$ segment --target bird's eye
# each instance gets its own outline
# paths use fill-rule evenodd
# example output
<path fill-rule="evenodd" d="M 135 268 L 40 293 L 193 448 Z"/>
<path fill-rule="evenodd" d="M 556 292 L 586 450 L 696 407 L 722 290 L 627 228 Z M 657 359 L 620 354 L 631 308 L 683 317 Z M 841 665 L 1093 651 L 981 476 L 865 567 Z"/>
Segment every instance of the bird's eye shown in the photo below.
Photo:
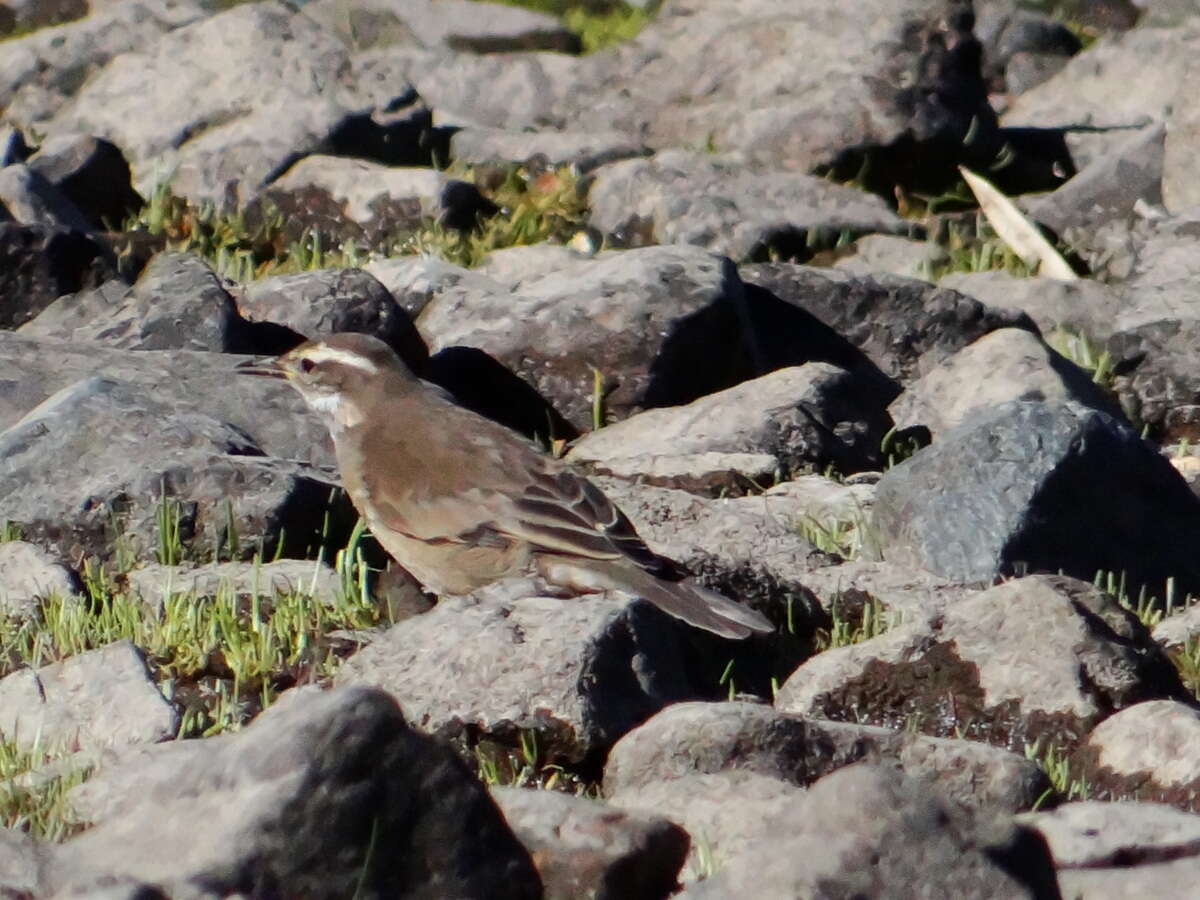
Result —
<path fill-rule="evenodd" d="M 301 370 L 305 373 L 311 373 L 316 364 L 310 359 L 305 358 L 301 360 L 300 365 Z"/>

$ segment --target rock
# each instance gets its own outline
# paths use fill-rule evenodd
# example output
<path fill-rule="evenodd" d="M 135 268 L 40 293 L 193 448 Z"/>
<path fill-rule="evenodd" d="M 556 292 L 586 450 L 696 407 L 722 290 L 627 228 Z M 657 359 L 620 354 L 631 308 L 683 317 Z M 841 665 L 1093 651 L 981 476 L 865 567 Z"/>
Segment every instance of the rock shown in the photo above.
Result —
<path fill-rule="evenodd" d="M 591 425 L 595 368 L 606 378 L 604 405 L 609 414 L 622 419 L 636 407 L 678 405 L 733 384 L 745 377 L 738 312 L 742 287 L 729 261 L 694 248 L 653 247 L 637 251 L 602 254 L 588 264 L 522 284 L 520 292 L 443 291 L 425 306 L 416 323 L 434 351 L 460 344 L 481 349 L 527 380 L 579 429 Z"/>
<path fill-rule="evenodd" d="M 751 307 L 751 315 L 765 314 L 756 334 L 760 338 L 759 353 L 770 359 L 777 353 L 779 344 L 797 338 L 773 325 L 765 315 L 783 303 L 810 315 L 866 356 L 888 376 L 906 384 L 985 334 L 1005 326 L 1035 330 L 1029 316 L 1014 310 L 989 307 L 967 296 L 919 281 L 892 277 L 856 278 L 835 270 L 817 269 L 785 263 L 770 263 L 741 266 L 740 273 L 745 283 L 767 290 L 777 303 Z M 832 363 L 850 367 L 830 358 Z"/>
<path fill-rule="evenodd" d="M 881 274 L 890 274 L 904 278 L 928 280 L 931 268 L 946 258 L 946 251 L 932 242 L 885 234 L 874 234 L 861 237 L 853 245 L 853 253 L 838 260 L 834 267 L 856 276 L 867 276 Z"/>
<path fill-rule="evenodd" d="M 975 33 L 983 45 L 985 60 L 985 74 L 996 91 L 1005 91 L 1012 95 L 1022 93 L 1046 78 L 1032 83 L 1016 77 L 1022 68 L 1021 61 L 1033 57 L 1046 60 L 1050 75 L 1060 70 L 1070 57 L 1079 52 L 1081 45 L 1079 38 L 1063 24 L 1047 16 L 1013 8 L 1014 5 L 996 3 L 983 6 L 977 19 Z"/>
<path fill-rule="evenodd" d="M 1050 785 L 1036 763 L 1021 756 L 971 741 L 935 738 L 865 725 L 809 719 L 783 713 L 766 706 L 744 703 L 679 703 L 668 707 L 623 737 L 610 752 L 604 774 L 605 795 L 633 805 L 639 793 L 657 783 L 699 774 L 714 774 L 735 769 L 773 777 L 804 788 L 838 768 L 866 759 L 896 760 L 906 773 L 922 777 L 935 784 L 941 795 L 964 808 L 1012 812 L 1031 807 Z"/>
<path fill-rule="evenodd" d="M 143 207 L 143 200 L 133 188 L 129 165 L 120 149 L 109 141 L 87 135 L 63 134 L 48 137 L 29 160 L 29 167 L 51 182 L 84 213 L 92 227 L 112 230 L 121 228 L 125 219 Z"/>
<path fill-rule="evenodd" d="M 957 147 L 977 116 L 975 138 L 981 146 L 994 139 L 985 88 L 979 73 L 979 46 L 970 32 L 972 18 L 963 6 L 938 2 L 886 3 L 832 11 L 821 2 L 690 0 L 667 7 L 627 46 L 574 72 L 586 84 L 603 84 L 604 90 L 562 90 L 565 103 L 552 94 L 542 105 L 552 110 L 564 108 L 571 127 L 603 124 L 642 136 L 651 147 L 711 147 L 720 152 L 737 152 L 766 169 L 810 172 L 827 166 L 852 178 L 866 156 L 873 161 L 867 176 L 893 185 L 913 157 L 932 170 L 945 159 L 949 145 Z M 494 86 L 476 101 L 496 104 L 502 95 Z"/>
<path fill-rule="evenodd" d="M 121 147 L 127 153 L 137 189 L 145 195 L 169 172 L 172 191 L 193 201 L 208 200 L 221 204 L 249 198 L 302 155 L 321 150 L 350 112 L 338 96 L 340 74 L 348 67 L 347 51 L 339 40 L 306 17 L 272 1 L 238 6 L 176 29 L 115 58 L 92 76 L 47 127 L 50 132 L 76 131 L 103 137 Z M 153 91 L 142 90 L 147 82 L 157 85 Z"/>
<path fill-rule="evenodd" d="M 858 559 L 813 569 L 803 576 L 804 585 L 814 596 L 823 609 L 837 612 L 840 619 L 861 620 L 867 608 L 876 607 L 894 626 L 903 622 L 926 621 L 940 615 L 946 607 L 978 592 L 955 582 L 939 578 L 926 571 L 893 563 Z"/>
<path fill-rule="evenodd" d="M 33 614 L 39 600 L 54 596 L 64 598 L 80 593 L 82 588 L 78 576 L 58 559 L 32 543 L 16 540 L 0 543 L 0 607 L 10 616 L 25 618 Z"/>
<path fill-rule="evenodd" d="M 374 276 L 359 268 L 327 269 L 261 279 L 248 283 L 236 295 L 237 310 L 250 322 L 280 325 L 305 338 L 316 338 L 339 332 L 355 332 L 371 334 L 387 343 L 413 370 L 420 371 L 428 358 L 428 352 L 410 317 L 396 302 L 392 295 Z"/>
<path fill-rule="evenodd" d="M 1065 804 L 1052 812 L 1030 813 L 1018 817 L 1019 822 L 1039 832 L 1046 840 L 1054 859 L 1063 896 L 1092 900 L 1115 897 L 1155 896 L 1170 900 L 1185 898 L 1198 871 L 1197 852 L 1200 847 L 1200 817 L 1156 804 L 1127 802 L 1113 803 L 1087 801 Z"/>
<path fill-rule="evenodd" d="M 379 686 L 397 698 L 414 724 L 438 736 L 471 743 L 483 736 L 502 744 L 515 744 L 521 731 L 533 731 L 547 759 L 574 762 L 605 752 L 621 735 L 670 702 L 702 696 L 684 669 L 682 635 L 687 629 L 649 605 L 597 594 L 574 600 L 523 595 L 512 601 L 496 599 L 504 589 L 504 582 L 477 598 L 443 600 L 430 612 L 397 624 L 345 662 L 335 675 L 335 684 Z"/>
<path fill-rule="evenodd" d="M 1189 696 L 1187 704 L 1167 699 L 1145 702 L 1121 711 L 1102 722 L 1092 731 L 1077 752 L 1073 768 L 1090 784 L 1111 795 L 1170 803 L 1193 812 L 1200 811 L 1200 766 L 1188 750 L 1200 735 L 1200 710 Z"/>
<path fill-rule="evenodd" d="M 250 354 L 258 352 L 260 331 L 241 317 L 235 303 L 211 268 L 197 256 L 180 253 L 159 253 L 143 270 L 138 280 L 116 303 L 112 285 L 102 286 L 99 297 L 86 295 L 60 298 L 25 328 L 25 334 L 62 340 L 104 343 L 117 348 L 144 350 L 178 349 Z"/>
<path fill-rule="evenodd" d="M 1027 314 L 1044 334 L 1049 335 L 1061 328 L 1085 336 L 1098 343 L 1103 343 L 1112 333 L 1124 303 L 1122 292 L 1115 287 L 1087 279 L 1068 282 L 1041 276 L 1016 277 L 1004 271 L 994 271 L 950 274 L 939 280 L 939 285 L 970 296 L 990 307 L 1000 304 Z"/>
<path fill-rule="evenodd" d="M 807 468 L 822 469 L 831 466 L 844 475 L 880 467 L 880 443 L 892 423 L 883 412 L 888 396 L 879 394 L 878 387 L 824 362 L 782 369 L 677 407 L 651 409 L 582 437 L 566 457 L 570 462 L 608 462 L 619 458 L 704 453 L 765 453 L 773 456 L 781 473 L 794 473 Z"/>
<path fill-rule="evenodd" d="M 521 165 L 568 166 L 580 173 L 587 173 L 605 164 L 647 155 L 650 151 L 638 141 L 625 133 L 609 130 L 579 131 L 511 131 L 495 128 L 467 126 L 456 130 L 450 141 L 450 155 L 456 162 L 466 165 Z"/>
<path fill-rule="evenodd" d="M 1097 588 L 1063 576 L 1033 576 L 1017 579 L 952 603 L 936 620 L 903 623 L 878 637 L 817 655 L 797 669 L 777 693 L 776 707 L 796 714 L 983 740 L 1018 752 L 1039 740 L 1070 749 L 1111 713 L 1148 699 L 1184 697 L 1176 669 L 1134 615 Z"/>
<path fill-rule="evenodd" d="M 1182 214 L 1200 207 L 1200 192 L 1195 183 L 1199 175 L 1194 158 L 1194 151 L 1200 136 L 1200 104 L 1192 87 L 1200 76 L 1200 68 L 1192 57 L 1183 75 L 1179 90 L 1173 101 L 1167 125 L 1163 150 L 1162 175 L 1162 202 L 1169 213 Z M 1200 39 L 1200 21 L 1193 20 L 1192 33 Z M 1192 46 L 1200 46 L 1199 40 Z"/>
<path fill-rule="evenodd" d="M 947 579 L 970 582 L 1027 572 L 1056 571 L 1090 580 L 1099 571 L 1117 573 L 1135 596 L 1144 584 L 1150 596 L 1163 597 L 1167 578 L 1174 578 L 1180 594 L 1200 590 L 1200 571 L 1187 548 L 1200 538 L 1200 503 L 1168 461 L 1127 426 L 1107 415 L 1072 403 L 1016 401 L 979 412 L 936 442 L 885 473 L 878 485 L 871 526 L 880 552 L 887 561 L 924 568 Z"/>
<path fill-rule="evenodd" d="M 905 391 L 888 408 L 899 430 L 923 424 L 936 438 L 966 421 L 972 415 L 1010 401 L 1074 402 L 1084 407 L 1104 412 L 1118 421 L 1125 419 L 1121 409 L 1082 369 L 1055 351 L 1036 335 L 1023 329 L 1005 328 L 987 334 L 908 385 Z"/>
<path fill-rule="evenodd" d="M 93 287 L 115 276 L 115 267 L 107 252 L 88 235 L 59 228 L 0 221 L 0 328 L 13 328 L 28 322 L 60 296 Z"/>
<path fill-rule="evenodd" d="M 818 781 L 805 795 L 771 820 L 770 836 L 745 853 L 728 860 L 715 875 L 688 888 L 683 898 L 722 898 L 745 895 L 771 897 L 831 896 L 896 897 L 920 896 L 929 892 L 929 872 L 937 872 L 938 890 L 955 897 L 1053 898 L 1058 896 L 1053 868 L 1044 841 L 1036 834 L 1020 827 L 1007 829 L 953 809 L 922 780 L 904 776 L 894 768 L 865 764 L 845 768 Z"/>
<path fill-rule="evenodd" d="M 105 559 L 114 554 L 113 529 L 124 534 L 137 558 L 151 557 L 160 535 L 162 514 L 177 515 L 180 542 L 233 550 L 246 559 L 257 553 L 303 556 L 333 534 L 348 533 L 353 518 L 346 499 L 333 496 L 337 484 L 310 466 L 264 457 L 261 449 L 242 430 L 203 413 L 172 409 L 144 386 L 97 376 L 80 381 L 54 395 L 0 435 L 0 494 L 5 497 L 5 515 L 22 524 L 24 535 L 73 558 L 92 555 Z M 236 541 L 228 531 L 231 524 L 237 529 Z"/>
<path fill-rule="evenodd" d="M 180 724 L 177 711 L 165 700 L 150 677 L 140 651 L 131 642 L 123 640 L 35 669 L 23 668 L 0 680 L 0 733 L 23 749 L 93 750 L 114 744 L 151 743 L 174 737 Z"/>
<path fill-rule="evenodd" d="M 517 838 L 530 852 L 543 882 L 546 900 L 574 900 L 585 897 L 637 900 L 658 900 L 674 892 L 678 874 L 689 852 L 689 836 L 681 827 L 658 816 L 630 814 L 589 799 L 543 790 L 494 787 L 491 794 Z"/>
<path fill-rule="evenodd" d="M 803 789 L 778 779 L 731 767 L 714 774 L 687 774 L 666 781 L 654 781 L 608 798 L 611 805 L 640 816 L 665 816 L 683 826 L 691 838 L 691 848 L 680 880 L 687 884 L 709 877 L 732 859 L 751 852 L 770 836 L 779 816 L 802 799 Z"/>
<path fill-rule="evenodd" d="M 192 567 L 149 564 L 131 571 L 125 575 L 125 584 L 144 604 L 161 610 L 168 597 L 181 594 L 188 595 L 197 602 L 227 592 L 239 598 L 262 597 L 274 600 L 277 595 L 301 593 L 332 605 L 340 596 L 341 586 L 337 574 L 326 563 L 303 560 L 282 560 L 265 563 L 255 562 L 247 563 L 237 562 L 213 563 Z"/>
<path fill-rule="evenodd" d="M 869 232 L 905 233 L 909 228 L 879 197 L 806 174 L 774 172 L 758 173 L 749 167 L 684 151 L 665 151 L 648 160 L 635 159 L 611 164 L 596 170 L 588 195 L 590 224 L 622 245 L 681 244 L 701 246 L 736 259 L 766 259 L 769 255 L 809 256 L 812 250 Z"/>
<path fill-rule="evenodd" d="M 0 168 L 0 202 L 16 222 L 21 224 L 86 232 L 91 230 L 90 224 L 79 209 L 45 177 L 29 166 L 21 163 Z"/>
<path fill-rule="evenodd" d="M 332 207 L 327 217 L 318 220 L 301 214 L 300 219 L 323 233 L 345 233 L 347 219 L 371 245 L 379 245 L 407 233 L 430 220 L 448 227 L 466 231 L 474 228 L 478 221 L 495 213 L 498 207 L 482 196 L 474 184 L 450 177 L 434 169 L 387 166 L 365 160 L 311 154 L 298 161 L 272 183 L 265 196 L 288 212 L 301 206 L 296 195 L 324 194 Z"/>
<path fill-rule="evenodd" d="M 516 841 L 484 788 L 452 751 L 409 727 L 395 704 L 381 692 L 352 689 L 276 706 L 239 735 L 177 744 L 191 752 L 128 755 L 122 764 L 105 766 L 81 789 L 84 794 L 118 796 L 118 804 L 92 808 L 94 827 L 63 845 L 45 881 L 52 890 L 120 876 L 155 883 L 174 897 L 202 889 L 222 895 L 259 890 L 299 897 L 366 895 L 402 897 L 438 896 L 540 898 L 541 887 L 527 851 Z"/>
<path fill-rule="evenodd" d="M 508 247 L 492 251 L 477 268 L 475 272 L 503 285 L 511 290 L 516 290 L 525 282 L 561 271 L 577 265 L 585 266 L 592 257 L 565 246 L 545 243 L 531 245 Z"/>
<path fill-rule="evenodd" d="M 26 35 L 6 40 L 0 50 L 0 104 L 11 119 L 24 123 L 49 118 L 79 88 L 81 76 L 95 71 L 115 56 L 144 47 L 160 35 L 209 15 L 201 5 L 183 0 L 115 0 L 101 6 L 77 21 L 38 30 Z M 50 135 L 65 129 L 52 129 Z"/>
<path fill-rule="evenodd" d="M 1167 616 L 1153 627 L 1152 633 L 1156 641 L 1168 648 L 1177 647 L 1187 643 L 1192 637 L 1200 634 L 1200 604 L 1192 604 L 1177 612 L 1169 610 Z"/>
<path fill-rule="evenodd" d="M 371 260 L 363 268 L 381 282 L 405 311 L 415 319 L 433 299 L 447 293 L 458 299 L 478 293 L 501 293 L 506 289 L 501 283 L 482 274 L 431 256 L 395 257 Z"/>
<path fill-rule="evenodd" d="M 687 454 L 647 454 L 632 456 L 621 456 L 585 462 L 584 467 L 590 473 L 713 497 L 738 496 L 765 488 L 780 480 L 782 474 L 775 456 L 764 453 L 734 453 L 713 451 Z"/>
<path fill-rule="evenodd" d="M 41 870 L 44 866 L 44 859 L 48 854 L 46 848 L 26 832 L 13 828 L 1 828 L 0 833 L 0 888 L 12 896 L 37 896 Z"/>

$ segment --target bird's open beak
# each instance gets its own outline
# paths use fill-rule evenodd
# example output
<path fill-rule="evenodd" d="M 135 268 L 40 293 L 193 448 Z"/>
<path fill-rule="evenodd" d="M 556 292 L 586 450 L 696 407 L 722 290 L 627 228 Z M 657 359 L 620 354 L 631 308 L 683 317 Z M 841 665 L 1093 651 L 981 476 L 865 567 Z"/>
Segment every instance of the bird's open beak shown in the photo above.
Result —
<path fill-rule="evenodd" d="M 246 360 L 237 364 L 234 369 L 237 374 L 277 378 L 286 378 L 288 374 L 278 358 L 267 358 Z"/>

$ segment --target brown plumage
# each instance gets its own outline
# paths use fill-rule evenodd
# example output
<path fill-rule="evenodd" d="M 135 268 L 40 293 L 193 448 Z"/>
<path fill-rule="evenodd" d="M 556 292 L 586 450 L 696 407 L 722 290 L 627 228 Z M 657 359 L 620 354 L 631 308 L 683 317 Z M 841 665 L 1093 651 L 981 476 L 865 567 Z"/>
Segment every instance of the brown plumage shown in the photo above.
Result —
<path fill-rule="evenodd" d="M 382 546 L 426 588 L 437 594 L 465 594 L 505 576 L 538 573 L 549 582 L 580 593 L 613 587 L 640 596 L 690 624 L 732 639 L 774 630 L 767 618 L 687 579 L 675 563 L 650 551 L 628 519 L 598 488 L 504 427 L 457 405 L 439 389 L 417 378 L 385 343 L 364 334 L 339 334 L 304 344 L 266 364 L 255 364 L 242 371 L 286 377 L 313 409 L 324 415 L 331 429 L 342 480 L 351 499 Z"/>

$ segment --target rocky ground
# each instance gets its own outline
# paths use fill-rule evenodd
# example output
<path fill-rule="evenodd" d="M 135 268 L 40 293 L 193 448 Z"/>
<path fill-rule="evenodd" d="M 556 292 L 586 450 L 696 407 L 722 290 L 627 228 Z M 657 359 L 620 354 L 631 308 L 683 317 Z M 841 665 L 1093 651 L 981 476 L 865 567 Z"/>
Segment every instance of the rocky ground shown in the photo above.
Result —
<path fill-rule="evenodd" d="M 1006 0 L 682 0 L 502 5 L 464 0 L 271 0 L 218 9 L 198 0 L 14 0 L 0 13 L 0 583 L 0 893 L 7 897 L 793 898 L 1193 898 L 1200 867 L 1200 509 L 1200 111 L 1200 7 L 1192 0 L 1017 3 Z M 496 588 L 438 603 L 385 559 L 342 496 L 327 434 L 286 385 L 233 377 L 236 362 L 346 329 L 379 335 L 425 377 L 593 476 L 656 549 L 773 620 L 777 633 L 736 643 L 694 631 L 635 598 L 605 594 L 572 601 Z M 1002 221 L 1041 227 L 1041 256 L 1016 249 Z M 1003 195 L 983 212 L 959 167 L 982 175 Z"/>

